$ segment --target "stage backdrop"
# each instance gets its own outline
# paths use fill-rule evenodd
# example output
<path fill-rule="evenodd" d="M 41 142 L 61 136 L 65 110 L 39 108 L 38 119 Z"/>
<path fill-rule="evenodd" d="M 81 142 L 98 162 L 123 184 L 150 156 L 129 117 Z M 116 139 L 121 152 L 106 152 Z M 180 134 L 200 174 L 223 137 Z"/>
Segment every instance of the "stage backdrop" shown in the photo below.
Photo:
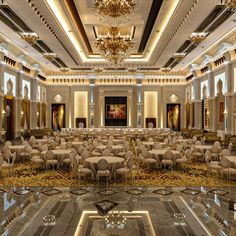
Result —
<path fill-rule="evenodd" d="M 180 104 L 167 104 L 167 127 L 172 129 L 175 130 L 180 130 Z"/>
<path fill-rule="evenodd" d="M 65 104 L 52 104 L 52 129 L 57 130 L 61 130 L 61 128 L 65 128 Z"/>
<path fill-rule="evenodd" d="M 127 97 L 105 97 L 105 126 L 127 126 Z"/>

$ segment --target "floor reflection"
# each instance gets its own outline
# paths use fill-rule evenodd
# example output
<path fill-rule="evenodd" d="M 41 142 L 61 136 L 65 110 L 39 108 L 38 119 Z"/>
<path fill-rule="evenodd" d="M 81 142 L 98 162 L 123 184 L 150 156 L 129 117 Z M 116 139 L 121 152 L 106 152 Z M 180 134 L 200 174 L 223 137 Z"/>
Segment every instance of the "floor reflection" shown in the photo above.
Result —
<path fill-rule="evenodd" d="M 115 187 L 117 188 L 93 187 L 80 188 L 72 187 L 29 187 L 0 188 L 0 221 L 1 219 L 0 232 L 1 235 L 60 235 L 92 236 L 97 235 L 148 235 L 146 236 L 158 235 L 236 235 L 236 192 L 236 187 L 217 187 L 213 188 L 197 187 L 193 188 L 173 187 L 160 188 L 150 187 Z"/>

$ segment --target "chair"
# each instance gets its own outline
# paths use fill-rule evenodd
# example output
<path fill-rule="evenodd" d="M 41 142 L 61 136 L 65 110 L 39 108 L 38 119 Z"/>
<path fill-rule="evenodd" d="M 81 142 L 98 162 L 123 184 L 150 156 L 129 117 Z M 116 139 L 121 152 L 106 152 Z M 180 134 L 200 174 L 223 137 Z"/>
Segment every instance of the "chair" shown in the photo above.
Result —
<path fill-rule="evenodd" d="M 7 169 L 9 170 L 9 174 L 10 173 L 14 165 L 16 158 L 16 153 L 11 154 L 13 153 L 7 151 L 7 154 L 6 152 L 4 156 L 6 160 L 5 162 L 4 159 L 2 155 L 0 155 L 1 161 L 0 159 L 0 163 L 3 163 L 0 165 L 0 169 Z"/>
<path fill-rule="evenodd" d="M 44 144 L 43 146 L 42 144 L 42 151 L 48 151 L 48 145 Z"/>
<path fill-rule="evenodd" d="M 99 183 L 100 177 L 106 177 L 107 185 L 108 187 L 108 180 L 111 179 L 111 175 L 109 169 L 108 171 L 109 166 L 108 162 L 104 159 L 100 159 L 97 164 L 98 171 L 97 172 L 97 181 L 99 186 Z"/>
<path fill-rule="evenodd" d="M 19 153 L 19 156 L 21 160 L 25 161 L 29 161 L 31 159 L 32 155 L 32 147 L 28 145 L 26 147 L 25 145 L 23 152 Z"/>
<path fill-rule="evenodd" d="M 212 161 L 211 163 L 211 155 L 212 155 L 210 151 L 208 149 L 205 154 L 205 159 L 207 166 L 207 174 L 210 170 L 211 172 L 215 170 L 216 171 L 220 174 L 220 172 L 223 168 L 220 164 L 220 162 L 216 162 Z"/>
<path fill-rule="evenodd" d="M 32 156 L 31 161 L 31 170 L 32 168 L 32 164 L 35 164 L 44 166 L 45 165 L 45 161 L 43 157 L 42 159 L 42 156 Z"/>
<path fill-rule="evenodd" d="M 146 164 L 147 170 L 151 170 L 152 168 L 156 168 L 158 163 L 158 161 L 154 158 L 150 157 L 149 153 L 145 150 L 143 152 L 142 150 L 143 162 Z"/>
<path fill-rule="evenodd" d="M 108 149 L 104 149 L 102 153 L 102 156 L 111 156 L 112 154 L 110 150 Z"/>
<path fill-rule="evenodd" d="M 228 149 L 224 149 L 219 153 L 218 154 L 220 160 L 222 157 L 223 156 L 230 156 L 231 155 L 231 151 Z"/>
<path fill-rule="evenodd" d="M 195 143 L 197 141 L 197 137 L 195 136 L 193 136 L 192 141 Z"/>
<path fill-rule="evenodd" d="M 162 149 L 162 145 L 159 143 L 155 142 L 154 145 L 154 150 L 161 150 Z"/>
<path fill-rule="evenodd" d="M 46 169 L 47 171 L 48 166 L 52 166 L 51 165 L 53 166 L 53 172 L 54 170 L 54 165 L 57 165 L 57 169 L 59 169 L 59 164 L 58 160 L 54 159 L 54 155 L 55 156 L 53 152 L 53 151 L 50 150 L 46 152 L 45 156 L 46 164 L 45 162 Z"/>
<path fill-rule="evenodd" d="M 11 141 L 6 141 L 5 143 L 5 147 L 9 146 L 13 146 L 12 145 Z"/>
<path fill-rule="evenodd" d="M 191 146 L 192 150 L 192 157 L 191 159 L 195 161 L 193 162 L 199 161 L 203 161 L 204 157 L 204 153 L 203 150 L 199 149 L 198 150 L 195 146 Z"/>
<path fill-rule="evenodd" d="M 232 176 L 236 175 L 236 168 L 231 168 L 230 166 L 230 162 L 228 161 L 224 158 L 223 157 L 220 161 L 220 165 L 223 167 L 220 171 L 221 176 L 222 175 L 226 174 L 227 175 L 227 179 L 230 181 L 231 180 L 231 176 Z"/>
<path fill-rule="evenodd" d="M 83 150 L 81 154 L 81 155 L 83 159 L 84 160 L 88 158 L 90 157 L 88 156 L 90 156 L 88 151 L 87 150 Z"/>
<path fill-rule="evenodd" d="M 173 169 L 173 159 L 174 155 L 172 151 L 171 150 L 167 150 L 169 151 L 166 151 L 163 157 L 163 161 L 162 159 L 161 163 L 164 167 L 164 170 L 166 170 L 166 166 L 170 166 L 172 171 Z"/>
<path fill-rule="evenodd" d="M 126 182 L 127 184 L 127 180 L 128 174 L 131 174 L 132 176 L 133 159 L 130 156 L 127 160 L 126 167 L 120 168 L 116 170 L 115 169 L 114 177 L 115 181 L 116 179 L 117 174 L 120 175 L 121 175 L 125 176 Z"/>
<path fill-rule="evenodd" d="M 211 149 L 212 157 L 213 158 L 216 160 L 218 160 L 219 147 L 217 145 L 213 145 Z"/>

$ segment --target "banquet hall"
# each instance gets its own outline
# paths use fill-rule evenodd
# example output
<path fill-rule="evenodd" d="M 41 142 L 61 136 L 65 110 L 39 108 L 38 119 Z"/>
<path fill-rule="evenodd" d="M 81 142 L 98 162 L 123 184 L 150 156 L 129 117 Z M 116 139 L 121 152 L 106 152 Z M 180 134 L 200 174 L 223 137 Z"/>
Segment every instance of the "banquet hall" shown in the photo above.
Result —
<path fill-rule="evenodd" d="M 0 197 L 0 235 L 73 235 L 77 236 L 110 235 L 207 235 L 236 236 L 236 0 L 0 0 Z"/>

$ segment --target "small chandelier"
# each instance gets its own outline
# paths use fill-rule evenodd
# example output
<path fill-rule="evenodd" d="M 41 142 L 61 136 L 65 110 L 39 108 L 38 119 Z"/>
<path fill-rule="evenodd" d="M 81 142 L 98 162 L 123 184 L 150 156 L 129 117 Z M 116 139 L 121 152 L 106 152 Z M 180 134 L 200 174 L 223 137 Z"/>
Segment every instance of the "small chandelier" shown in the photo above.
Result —
<path fill-rule="evenodd" d="M 186 53 L 175 53 L 173 56 L 175 60 L 179 62 L 180 61 L 186 56 Z"/>
<path fill-rule="evenodd" d="M 37 34 L 38 33 L 32 32 L 24 32 L 20 34 L 22 39 L 23 39 L 28 43 L 32 45 L 36 44 L 39 38 Z"/>
<path fill-rule="evenodd" d="M 128 68 L 128 72 L 132 73 L 132 74 L 138 71 L 138 69 L 136 68 L 131 67 L 133 68 Z"/>
<path fill-rule="evenodd" d="M 56 53 L 43 53 L 43 57 L 50 61 L 56 60 L 54 59 L 57 57 Z"/>
<path fill-rule="evenodd" d="M 221 3 L 233 10 L 236 10 L 236 0 L 221 0 Z"/>
<path fill-rule="evenodd" d="M 111 27 L 106 37 L 98 37 L 96 42 L 95 45 L 100 51 L 103 56 L 108 60 L 114 63 L 115 64 L 117 64 L 121 62 L 126 58 L 129 56 L 129 52 L 133 45 L 133 44 L 129 36 L 121 36 L 118 27 Z"/>
<path fill-rule="evenodd" d="M 94 6 L 97 12 L 102 16 L 108 16 L 112 18 L 116 18 L 127 15 L 131 14 L 131 13 L 134 9 L 136 4 L 132 1 L 134 0 L 94 0 Z"/>
<path fill-rule="evenodd" d="M 119 212 L 112 212 L 105 217 L 105 225 L 106 229 L 115 230 L 124 230 L 126 228 L 126 224 L 127 220 L 122 211 L 117 211 Z"/>
<path fill-rule="evenodd" d="M 96 67 L 92 69 L 95 71 L 93 72 L 100 73 L 104 71 L 104 69 L 102 68 Z"/>
<path fill-rule="evenodd" d="M 164 67 L 160 69 L 162 70 L 160 71 L 164 72 L 168 72 L 171 71 L 171 67 Z"/>
<path fill-rule="evenodd" d="M 66 67 L 61 67 L 60 70 L 61 72 L 65 73 L 70 71 L 70 69 Z"/>
<path fill-rule="evenodd" d="M 193 43 L 198 44 L 199 44 L 204 41 L 207 35 L 207 33 L 205 32 L 193 32 L 190 36 L 189 38 Z"/>

